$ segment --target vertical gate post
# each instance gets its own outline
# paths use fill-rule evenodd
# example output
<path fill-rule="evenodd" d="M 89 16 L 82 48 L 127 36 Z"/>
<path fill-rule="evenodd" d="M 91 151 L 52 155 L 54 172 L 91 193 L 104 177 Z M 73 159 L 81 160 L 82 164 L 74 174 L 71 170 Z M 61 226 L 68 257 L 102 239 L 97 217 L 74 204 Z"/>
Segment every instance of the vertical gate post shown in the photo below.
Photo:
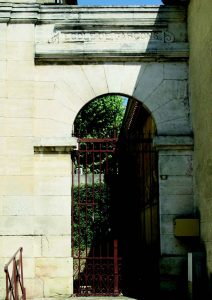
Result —
<path fill-rule="evenodd" d="M 119 280 L 118 275 L 119 277 L 118 270 L 118 241 L 116 240 L 114 240 L 114 295 L 118 295 L 119 293 L 118 280 L 119 282 L 118 278 Z"/>

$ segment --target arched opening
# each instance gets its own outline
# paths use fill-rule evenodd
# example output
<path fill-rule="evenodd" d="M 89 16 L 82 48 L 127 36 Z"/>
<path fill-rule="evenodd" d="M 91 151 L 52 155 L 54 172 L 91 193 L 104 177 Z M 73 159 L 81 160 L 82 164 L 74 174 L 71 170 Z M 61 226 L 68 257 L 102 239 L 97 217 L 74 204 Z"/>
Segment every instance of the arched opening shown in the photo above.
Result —
<path fill-rule="evenodd" d="M 90 103 L 102 105 L 102 98 L 94 99 L 80 110 L 80 123 L 75 120 L 74 129 L 74 135 L 78 137 L 78 150 L 72 153 L 73 168 L 72 181 L 72 253 L 74 261 L 74 293 L 79 296 L 104 295 L 125 295 L 131 297 L 142 297 L 147 291 L 147 286 L 154 285 L 154 290 L 158 283 L 159 233 L 157 155 L 153 145 L 153 138 L 156 133 L 156 126 L 150 112 L 137 100 L 121 96 L 122 102 L 124 106 L 122 119 L 117 122 L 119 126 L 116 130 L 116 135 L 108 135 L 115 128 L 116 112 L 109 114 L 110 126 L 108 132 L 103 129 L 97 130 L 98 124 L 93 124 L 93 115 L 100 114 L 94 106 L 91 116 L 91 120 L 87 121 Z M 83 118 L 88 127 L 84 129 Z M 82 123 L 83 130 L 78 129 Z M 113 109 L 119 109 L 115 105 Z M 109 112 L 107 110 L 106 119 Z"/>

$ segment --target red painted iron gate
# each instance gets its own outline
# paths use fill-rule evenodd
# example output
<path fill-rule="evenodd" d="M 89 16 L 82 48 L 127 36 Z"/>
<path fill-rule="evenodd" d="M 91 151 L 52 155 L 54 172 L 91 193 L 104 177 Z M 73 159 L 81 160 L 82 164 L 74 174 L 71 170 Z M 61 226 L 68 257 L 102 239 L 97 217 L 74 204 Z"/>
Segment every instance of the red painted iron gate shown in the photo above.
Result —
<path fill-rule="evenodd" d="M 112 187 L 118 172 L 116 157 L 116 138 L 106 138 L 102 139 L 88 138 L 78 139 L 78 150 L 72 153 L 72 229 L 72 249 L 74 276 L 74 294 L 78 296 L 105 295 L 120 295 L 120 278 L 121 258 L 119 257 L 118 242 L 114 220 L 113 197 L 113 189 Z"/>

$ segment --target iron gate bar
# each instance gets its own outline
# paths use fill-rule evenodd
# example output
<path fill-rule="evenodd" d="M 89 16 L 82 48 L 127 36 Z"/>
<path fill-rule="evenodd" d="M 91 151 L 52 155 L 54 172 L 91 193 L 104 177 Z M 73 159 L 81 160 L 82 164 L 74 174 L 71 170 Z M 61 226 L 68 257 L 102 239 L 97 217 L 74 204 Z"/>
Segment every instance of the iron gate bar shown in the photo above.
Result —
<path fill-rule="evenodd" d="M 78 143 L 84 142 L 87 143 L 85 142 L 96 143 L 100 143 L 113 142 L 117 142 L 117 138 L 78 138 Z"/>

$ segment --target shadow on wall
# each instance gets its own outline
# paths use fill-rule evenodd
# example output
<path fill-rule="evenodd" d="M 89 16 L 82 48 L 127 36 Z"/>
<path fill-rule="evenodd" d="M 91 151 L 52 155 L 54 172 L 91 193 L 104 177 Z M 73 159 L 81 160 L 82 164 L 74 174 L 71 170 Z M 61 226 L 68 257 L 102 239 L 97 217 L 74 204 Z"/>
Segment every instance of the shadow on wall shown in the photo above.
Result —
<path fill-rule="evenodd" d="M 144 106 L 150 111 L 156 124 L 157 132 L 158 136 L 192 136 L 189 101 L 187 88 L 188 82 L 188 72 L 187 68 L 188 52 L 186 24 L 186 8 L 182 6 L 175 7 L 176 11 L 170 6 L 165 7 L 161 6 L 159 8 L 153 31 L 150 35 L 146 45 L 143 41 L 144 52 L 144 56 L 151 61 L 142 62 L 133 93 L 133 97 L 140 100 Z M 140 299 L 144 296 L 149 300 L 149 297 L 161 295 L 163 299 L 182 300 L 188 299 L 187 264 L 187 247 L 174 238 L 174 236 L 170 234 L 169 229 L 172 225 L 171 217 L 175 217 L 180 212 L 176 211 L 170 215 L 167 213 L 160 214 L 160 228 L 163 228 L 163 234 L 160 233 L 160 242 L 163 246 L 162 253 L 158 249 L 158 255 L 159 259 L 153 259 L 150 252 L 136 244 L 131 249 L 132 262 L 128 264 L 128 278 L 133 278 L 133 276 L 141 280 L 136 284 L 140 287 L 136 290 L 132 283 L 132 290 L 126 291 L 126 295 Z M 164 275 L 160 269 L 160 259 L 164 257 L 168 258 L 166 268 L 169 271 Z M 193 285 L 193 289 L 203 291 L 204 280 L 199 280 L 199 284 Z M 205 273 L 204 268 L 205 262 L 200 254 L 202 270 L 200 274 Z M 157 279 L 154 278 L 156 268 L 159 272 Z M 193 205 L 191 205 L 189 214 L 193 214 Z M 171 21 L 164 22 L 164 16 Z M 181 3 L 186 1 L 176 1 L 177 4 Z M 196 275 L 200 271 L 197 266 Z M 166 201 L 162 196 L 160 201 Z M 170 22 L 176 22 L 174 26 Z M 196 291 L 192 294 L 198 295 Z M 129 243 L 133 245 L 133 240 Z M 157 267 L 152 266 L 157 263 Z M 169 241 L 166 237 L 170 237 Z M 138 261 L 142 261 L 139 265 Z M 192 298 L 196 300 L 200 298 Z M 179 22 L 179 28 L 177 22 Z"/>

